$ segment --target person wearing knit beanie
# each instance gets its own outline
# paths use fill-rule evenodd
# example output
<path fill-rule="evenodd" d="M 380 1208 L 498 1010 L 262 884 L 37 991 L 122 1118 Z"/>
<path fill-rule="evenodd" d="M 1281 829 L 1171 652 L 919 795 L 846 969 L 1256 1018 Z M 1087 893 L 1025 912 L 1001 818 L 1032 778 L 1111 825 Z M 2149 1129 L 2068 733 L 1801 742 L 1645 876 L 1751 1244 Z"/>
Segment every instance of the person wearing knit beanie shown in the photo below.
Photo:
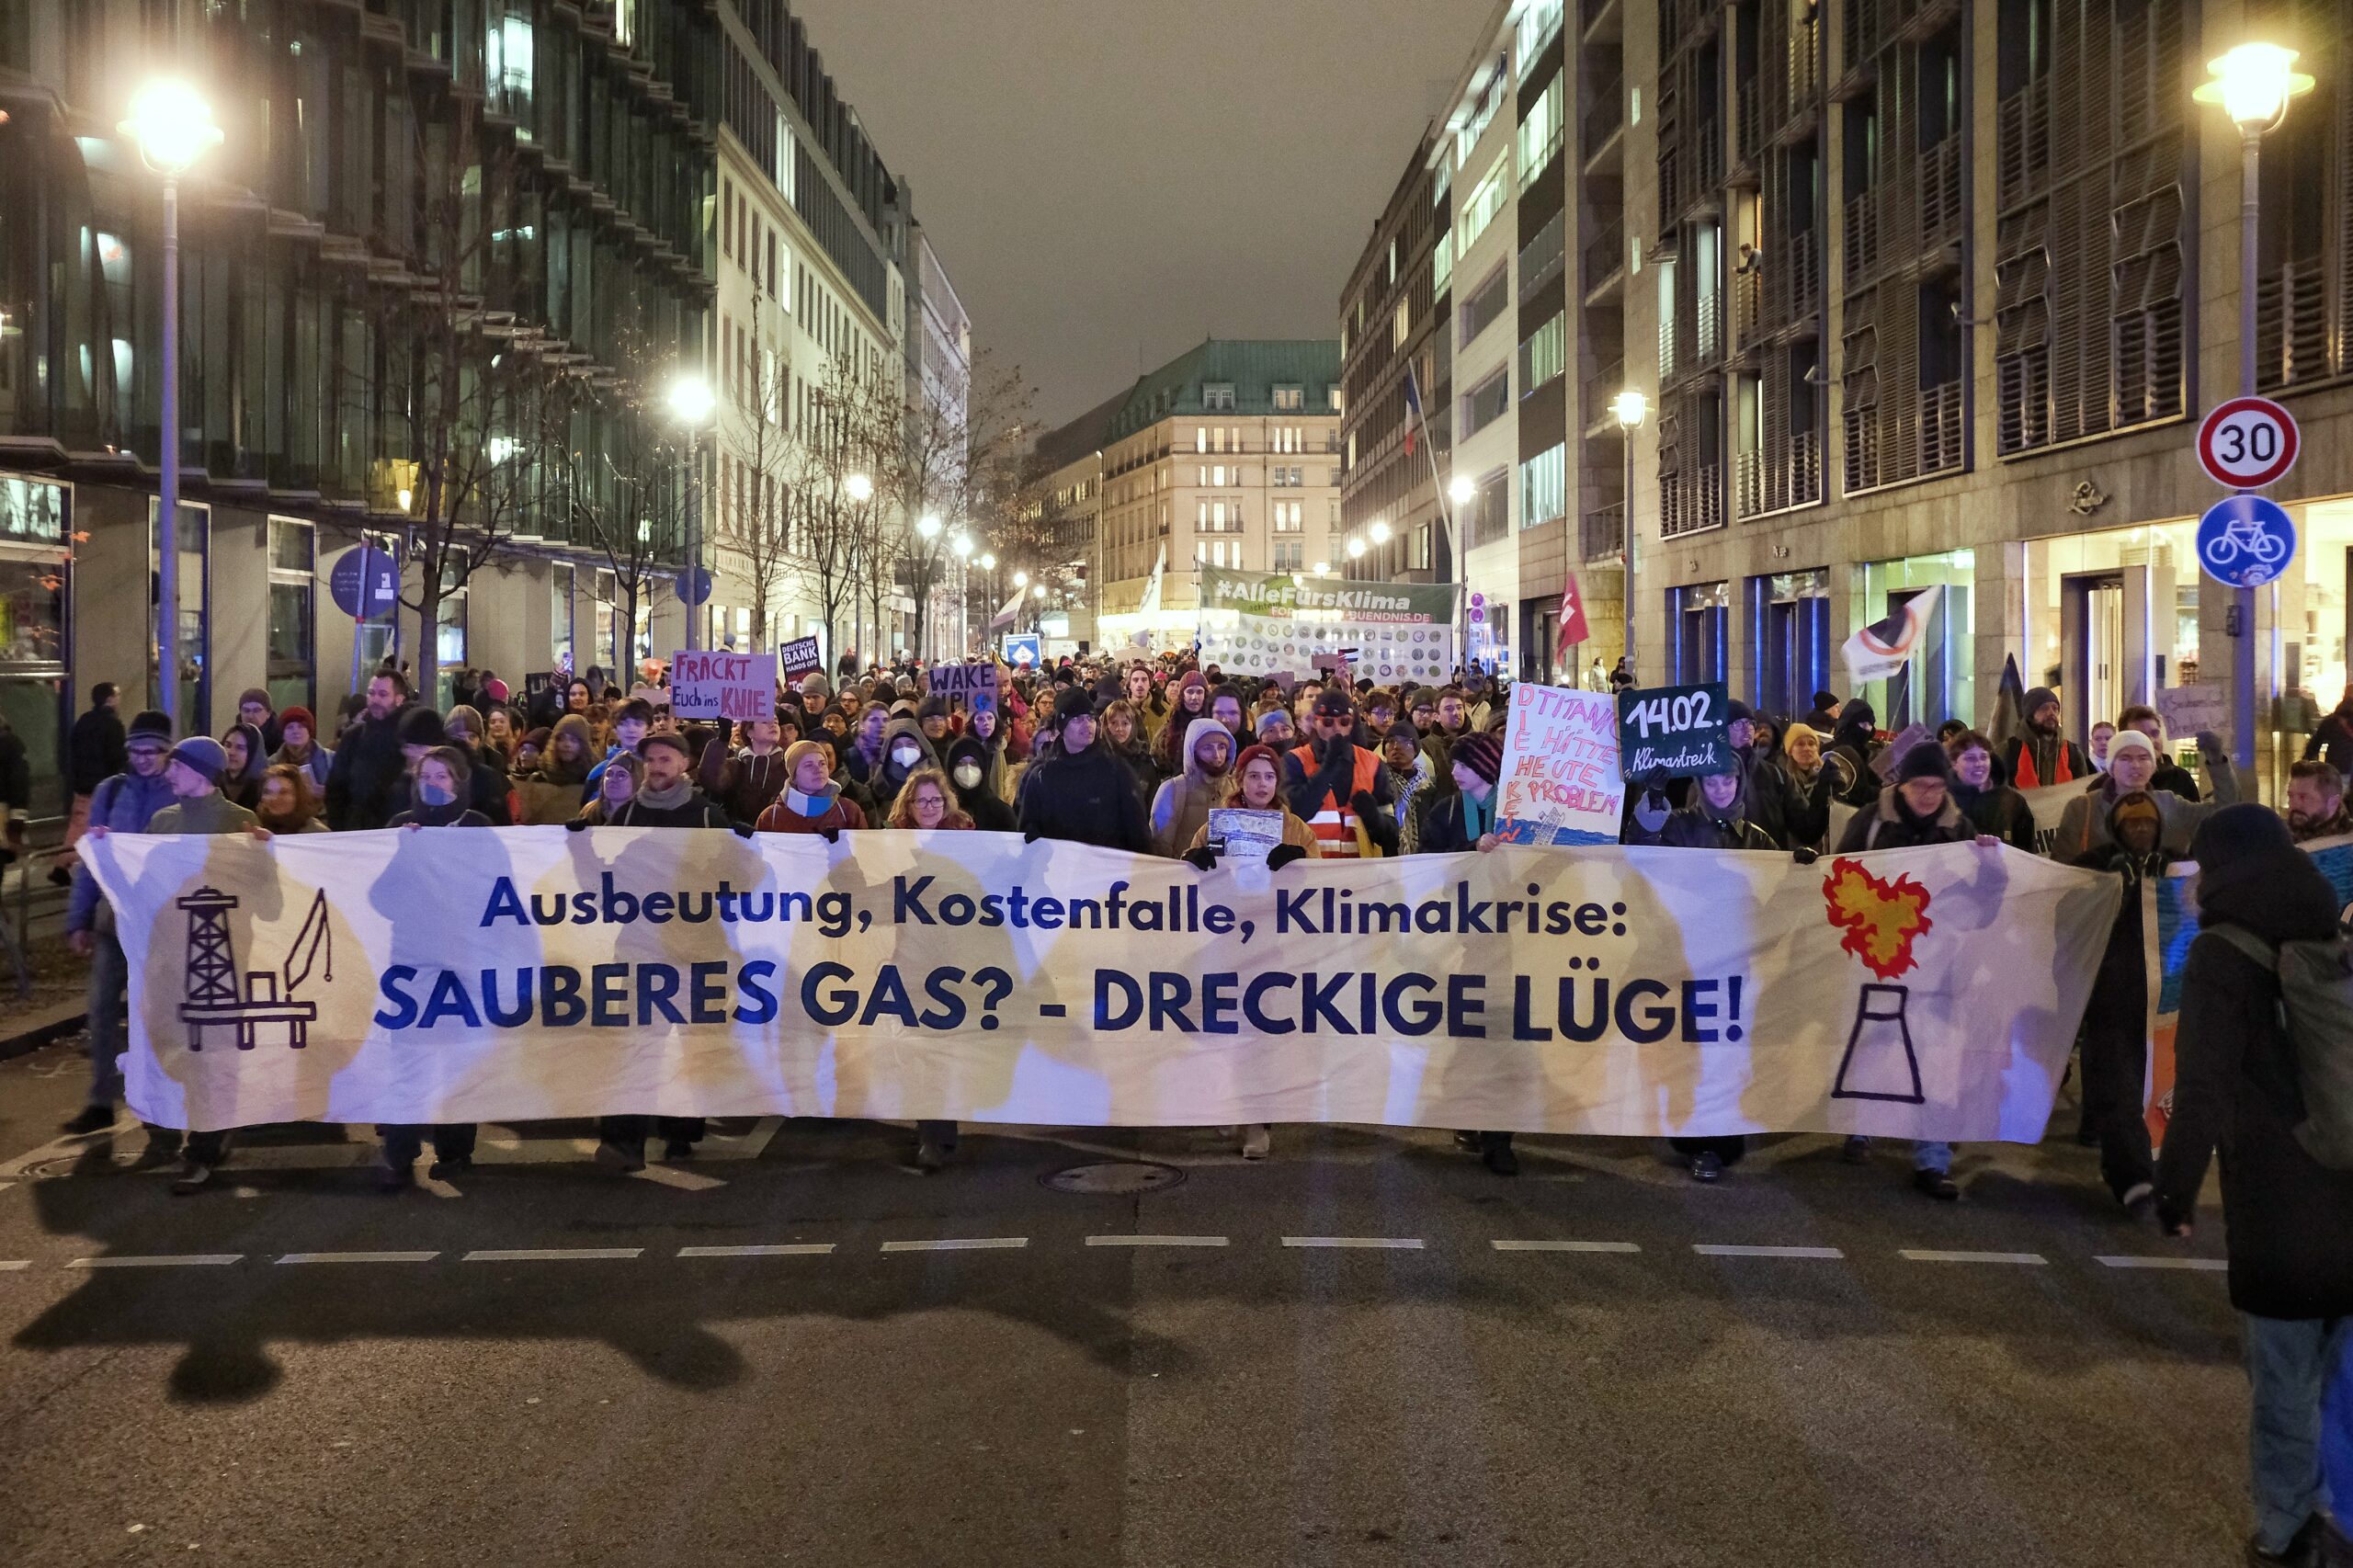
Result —
<path fill-rule="evenodd" d="M 1449 751 L 1449 760 L 1453 765 L 1467 767 L 1491 788 L 1499 782 L 1503 748 L 1502 741 L 1492 733 L 1481 732 L 1464 735 L 1456 740 Z"/>
<path fill-rule="evenodd" d="M 185 768 L 215 790 L 221 785 L 227 767 L 225 750 L 220 743 L 206 735 L 195 735 L 183 740 L 171 750 L 166 766 Z"/>

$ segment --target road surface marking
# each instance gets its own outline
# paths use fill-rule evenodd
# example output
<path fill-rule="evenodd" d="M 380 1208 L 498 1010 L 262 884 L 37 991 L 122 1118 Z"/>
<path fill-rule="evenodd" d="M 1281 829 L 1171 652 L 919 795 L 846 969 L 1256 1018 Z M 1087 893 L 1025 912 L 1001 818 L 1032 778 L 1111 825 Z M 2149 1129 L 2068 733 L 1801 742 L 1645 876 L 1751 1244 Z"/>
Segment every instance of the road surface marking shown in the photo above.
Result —
<path fill-rule="evenodd" d="M 2212 1272 L 2226 1271 L 2228 1265 L 2225 1259 L 2178 1256 L 2096 1256 L 2096 1262 L 2112 1268 L 2160 1269 Z"/>
<path fill-rule="evenodd" d="M 1089 1235 L 1084 1244 L 1090 1247 L 1148 1247 L 1162 1246 L 1183 1247 L 1223 1247 L 1229 1245 L 1229 1238 L 1223 1236 L 1154 1234 L 1117 1234 Z"/>
<path fill-rule="evenodd" d="M 737 1257 L 831 1255 L 835 1249 L 835 1244 L 769 1244 L 719 1245 L 681 1247 L 676 1255 L 679 1257 Z"/>
<path fill-rule="evenodd" d="M 880 1249 L 884 1253 L 903 1253 L 1027 1248 L 1029 1237 L 980 1237 L 884 1242 Z"/>
<path fill-rule="evenodd" d="M 1731 1257 L 1840 1259 L 1845 1256 L 1839 1248 L 1818 1246 L 1748 1245 L 1716 1244 L 1695 1244 L 1693 1250 L 1701 1256 Z"/>
<path fill-rule="evenodd" d="M 463 1261 L 483 1261 L 626 1260 L 641 1256 L 644 1249 L 641 1247 L 608 1248 L 492 1249 L 479 1249 L 464 1254 Z"/>
<path fill-rule="evenodd" d="M 1285 1248 L 1322 1248 L 1423 1250 L 1425 1243 L 1418 1238 L 1313 1236 L 1283 1236 L 1280 1241 Z"/>
<path fill-rule="evenodd" d="M 114 1256 L 75 1258 L 64 1265 L 68 1268 L 97 1268 L 233 1265 L 242 1260 L 243 1255 L 176 1255 L 173 1256 Z"/>
<path fill-rule="evenodd" d="M 276 1260 L 279 1265 L 352 1263 L 369 1264 L 429 1262 L 441 1256 L 436 1251 L 351 1251 L 347 1252 L 304 1252 L 283 1255 Z"/>
<path fill-rule="evenodd" d="M 2040 1254 L 2026 1252 L 1948 1251 L 1927 1249 L 1899 1249 L 1899 1256 L 1908 1261 L 1938 1263 L 1967 1263 L 2040 1266 L 2047 1265 L 2047 1259 Z"/>
<path fill-rule="evenodd" d="M 22 1271 L 29 1268 L 29 1260 L 0 1260 L 0 1272 L 12 1271 Z"/>
<path fill-rule="evenodd" d="M 1638 1244 L 1619 1241 L 1540 1240 L 1494 1240 L 1491 1244 L 1496 1252 L 1544 1252 L 1625 1254 L 1639 1253 L 1643 1250 Z"/>

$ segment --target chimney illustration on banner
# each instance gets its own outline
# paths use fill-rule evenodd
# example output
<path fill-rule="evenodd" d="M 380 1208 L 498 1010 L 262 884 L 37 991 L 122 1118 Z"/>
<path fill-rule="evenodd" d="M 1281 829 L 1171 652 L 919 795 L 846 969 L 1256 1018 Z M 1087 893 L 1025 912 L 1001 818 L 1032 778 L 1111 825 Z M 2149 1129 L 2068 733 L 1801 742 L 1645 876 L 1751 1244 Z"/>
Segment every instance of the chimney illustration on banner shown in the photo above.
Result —
<path fill-rule="evenodd" d="M 1908 987 L 1894 983 L 1915 967 L 1914 941 L 1933 927 L 1927 913 L 1931 894 L 1909 876 L 1881 881 L 1853 859 L 1836 859 L 1823 887 L 1830 922 L 1844 931 L 1841 947 L 1859 959 L 1880 981 L 1861 985 L 1856 1014 L 1832 1096 L 1921 1104 L 1925 1099 L 1916 1052 L 1907 1025 Z"/>

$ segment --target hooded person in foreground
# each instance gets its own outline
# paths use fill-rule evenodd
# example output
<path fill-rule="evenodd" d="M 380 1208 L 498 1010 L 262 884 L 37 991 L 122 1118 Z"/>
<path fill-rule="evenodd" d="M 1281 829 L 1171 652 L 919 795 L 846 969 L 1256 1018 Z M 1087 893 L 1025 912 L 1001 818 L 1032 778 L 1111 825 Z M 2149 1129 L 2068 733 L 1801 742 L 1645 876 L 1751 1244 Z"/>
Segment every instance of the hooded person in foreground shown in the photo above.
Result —
<path fill-rule="evenodd" d="M 2343 1385 L 2353 1331 L 2353 1172 L 2322 1165 L 2298 1138 L 2312 1087 L 2300 1080 L 2295 1042 L 2284 1019 L 2278 956 L 2282 944 L 2313 943 L 2341 950 L 2338 895 L 2310 857 L 2296 847 L 2284 823 L 2265 808 L 2249 803 L 2228 806 L 2201 824 L 2190 848 L 2199 869 L 2194 892 L 2201 928 L 2190 946 L 2180 988 L 2173 1108 L 2156 1173 L 2158 1222 L 2171 1236 L 2188 1237 L 2210 1161 L 2220 1153 L 2230 1303 L 2240 1312 L 2252 1405 L 2249 1438 L 2256 1524 L 2247 1561 L 2268 1563 L 2345 1562 L 2346 1543 L 2327 1517 L 2328 1497 L 2320 1458 L 2325 1392 Z"/>

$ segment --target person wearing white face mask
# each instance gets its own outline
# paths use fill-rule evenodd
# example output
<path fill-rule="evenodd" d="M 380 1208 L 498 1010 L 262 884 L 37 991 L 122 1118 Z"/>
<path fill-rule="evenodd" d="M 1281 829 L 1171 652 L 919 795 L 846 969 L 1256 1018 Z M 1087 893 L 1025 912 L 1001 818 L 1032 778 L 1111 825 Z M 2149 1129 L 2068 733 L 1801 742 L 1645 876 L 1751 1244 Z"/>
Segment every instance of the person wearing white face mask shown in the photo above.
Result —
<path fill-rule="evenodd" d="M 2111 743 L 2108 771 L 2099 784 L 2066 803 L 2050 855 L 2063 863 L 2077 862 L 2111 842 L 2108 820 L 2115 802 L 2124 795 L 2139 790 L 2152 790 L 2162 818 L 2161 846 L 2169 857 L 2183 858 L 2198 827 L 2222 805 L 2237 801 L 2241 793 L 2239 780 L 2216 735 L 2202 732 L 2198 737 L 2199 749 L 2214 783 L 2213 800 L 2195 803 L 2169 791 L 2153 789 L 2159 763 L 2153 743 L 2141 731 L 2121 729 Z"/>
<path fill-rule="evenodd" d="M 881 757 L 869 774 L 866 783 L 870 819 L 879 821 L 887 818 L 907 777 L 919 767 L 938 764 L 930 745 L 915 718 L 902 717 L 889 721 L 884 731 Z"/>
<path fill-rule="evenodd" d="M 1016 821 L 1012 810 L 990 786 L 988 773 L 993 753 L 986 742 L 970 733 L 956 740 L 948 748 L 947 769 L 959 804 L 978 830 L 991 832 L 1016 832 Z"/>

